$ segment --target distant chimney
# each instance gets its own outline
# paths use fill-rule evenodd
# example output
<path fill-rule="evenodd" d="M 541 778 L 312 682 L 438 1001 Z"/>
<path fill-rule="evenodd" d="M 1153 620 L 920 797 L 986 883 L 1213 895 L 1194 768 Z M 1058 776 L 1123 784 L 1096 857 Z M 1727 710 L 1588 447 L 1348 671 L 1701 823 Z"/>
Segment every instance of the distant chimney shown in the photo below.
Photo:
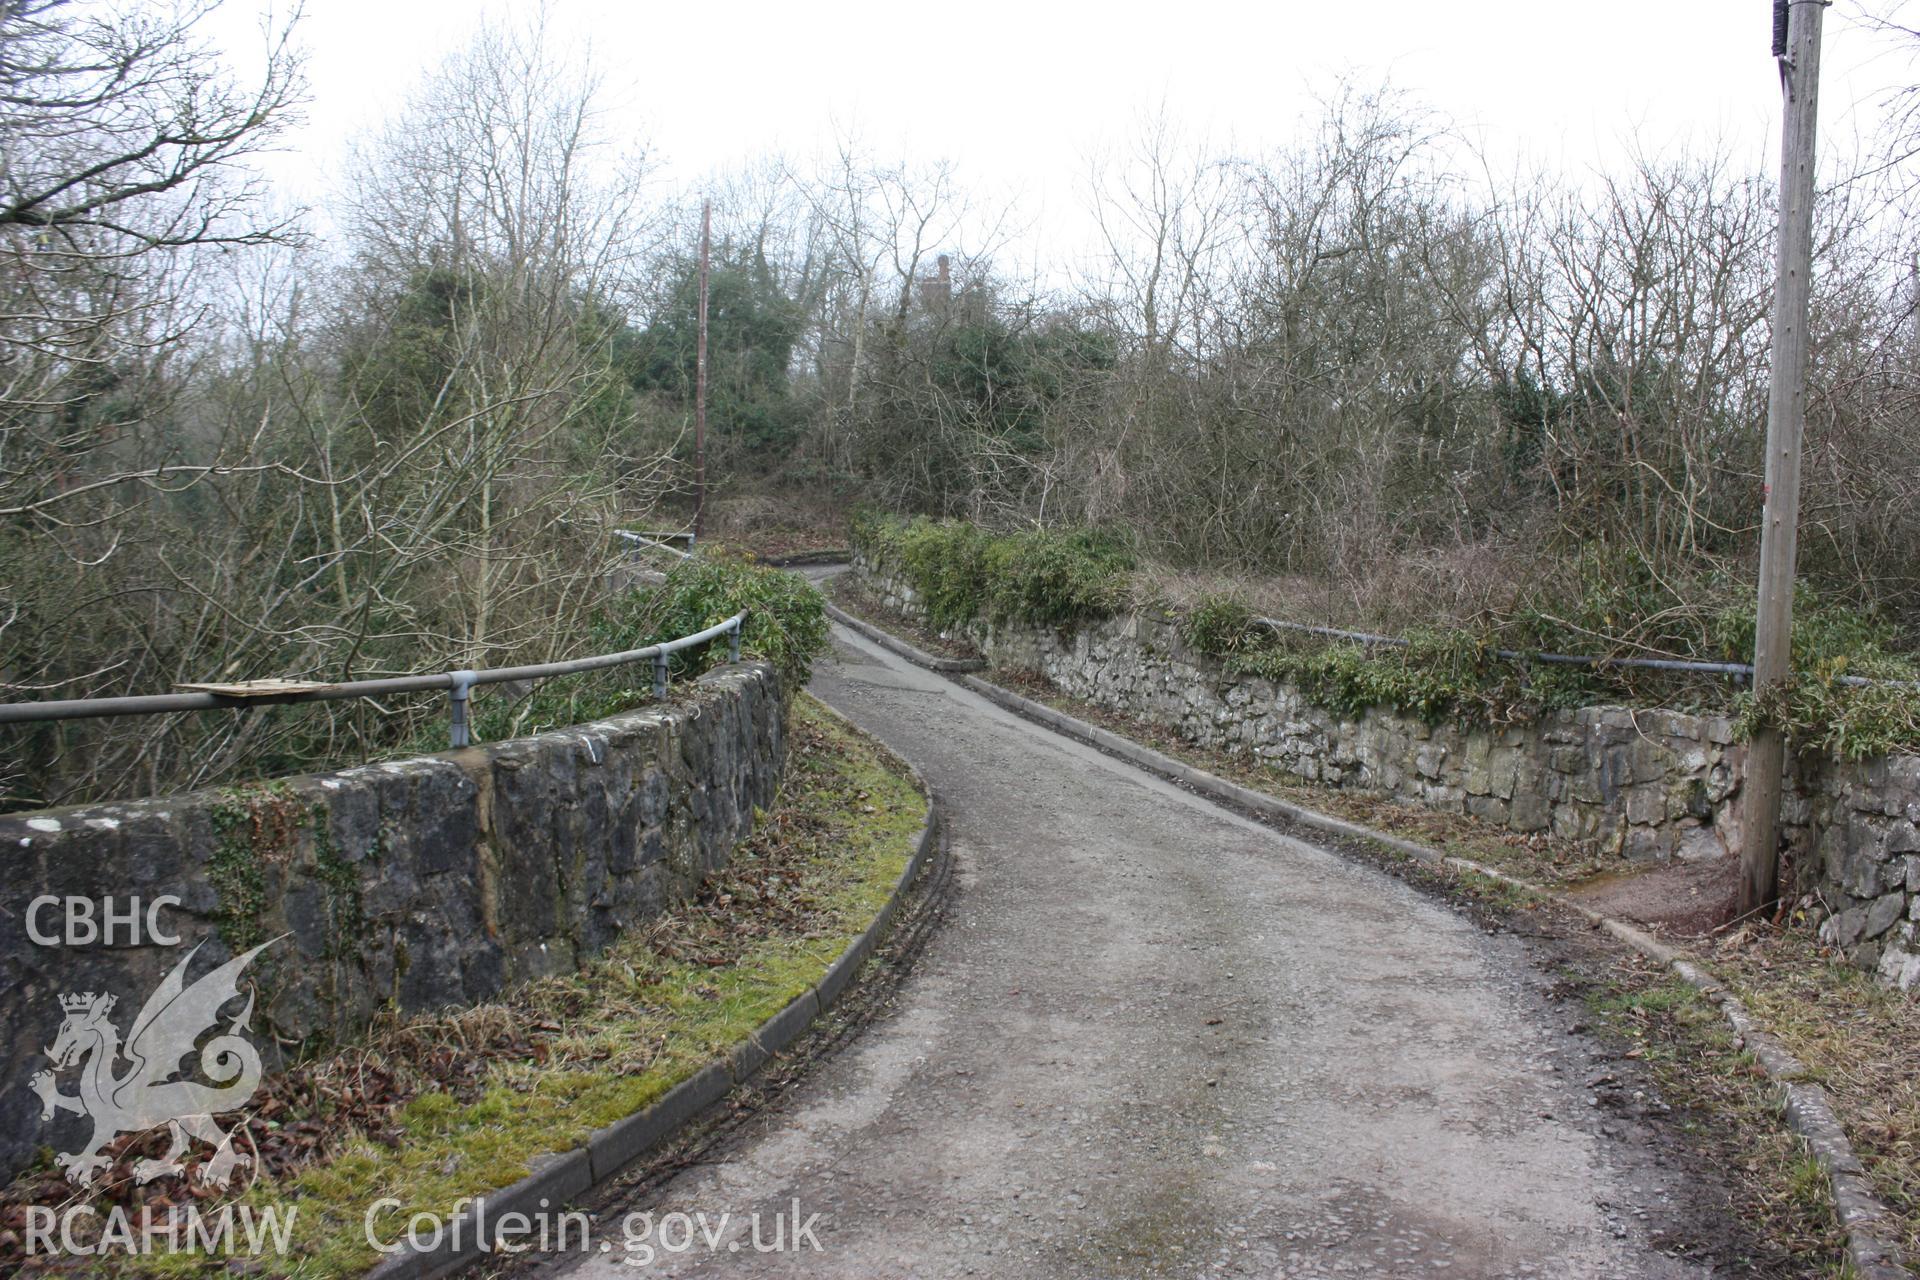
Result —
<path fill-rule="evenodd" d="M 940 254 L 937 259 L 937 272 L 932 280 L 921 278 L 920 293 L 922 306 L 929 310 L 942 311 L 949 307 L 952 297 L 951 262 L 948 255 Z"/>

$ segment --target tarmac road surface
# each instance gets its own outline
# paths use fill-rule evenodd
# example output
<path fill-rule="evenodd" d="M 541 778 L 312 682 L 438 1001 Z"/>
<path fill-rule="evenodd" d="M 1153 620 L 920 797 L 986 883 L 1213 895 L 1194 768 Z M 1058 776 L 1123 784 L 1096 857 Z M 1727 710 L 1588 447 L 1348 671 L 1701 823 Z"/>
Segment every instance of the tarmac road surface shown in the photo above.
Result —
<path fill-rule="evenodd" d="M 945 919 L 885 1015 L 699 1165 L 646 1193 L 634 1211 L 707 1215 L 684 1251 L 679 1232 L 551 1261 L 550 1270 L 587 1280 L 618 1276 L 1034 1277 L 1245 1276 L 1669 1277 L 1710 1274 L 1652 1251 L 1634 1209 L 1667 1198 L 1665 1170 L 1631 1143 L 1599 1137 L 1566 1011 L 1554 1012 L 1517 939 L 1493 935 L 1390 877 L 1226 812 L 1126 765 L 1006 713 L 972 693 L 836 628 L 834 656 L 817 664 L 813 692 L 919 766 L 943 800 L 957 885 Z"/>

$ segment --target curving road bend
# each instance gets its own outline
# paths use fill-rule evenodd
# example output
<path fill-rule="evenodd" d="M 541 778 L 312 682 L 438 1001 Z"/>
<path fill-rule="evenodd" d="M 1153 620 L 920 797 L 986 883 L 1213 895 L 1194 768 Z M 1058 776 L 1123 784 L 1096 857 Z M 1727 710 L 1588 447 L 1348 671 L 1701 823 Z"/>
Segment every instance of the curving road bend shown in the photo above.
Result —
<path fill-rule="evenodd" d="M 1624 1144 L 1595 1137 L 1564 1021 L 1552 1018 L 1516 940 L 1493 936 L 1393 879 L 1218 809 L 1135 769 L 1007 714 L 975 695 L 836 628 L 834 657 L 818 665 L 813 691 L 917 764 L 944 798 L 958 890 L 889 1014 L 846 1050 L 821 1062 L 790 1097 L 746 1125 L 710 1160 L 649 1193 L 636 1210 L 733 1215 L 714 1247 L 557 1259 L 553 1268 L 587 1280 L 636 1274 L 684 1276 L 1015 1277 L 1259 1276 L 1669 1277 L 1709 1274 L 1650 1250 L 1632 1209 L 1664 1196 L 1657 1171 Z M 764 1244 L 796 1200 L 820 1250 L 755 1252 L 745 1219 L 760 1212 Z"/>

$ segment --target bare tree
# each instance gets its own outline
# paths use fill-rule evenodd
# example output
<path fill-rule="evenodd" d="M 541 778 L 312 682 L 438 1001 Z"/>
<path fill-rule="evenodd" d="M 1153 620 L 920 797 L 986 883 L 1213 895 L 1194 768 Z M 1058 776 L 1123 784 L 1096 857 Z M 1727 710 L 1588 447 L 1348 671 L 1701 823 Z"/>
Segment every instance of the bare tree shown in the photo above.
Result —
<path fill-rule="evenodd" d="M 142 425 L 126 412 L 106 412 L 102 390 L 151 366 L 200 319 L 191 274 L 204 247 L 258 244 L 287 233 L 287 223 L 264 215 L 260 192 L 242 162 L 277 138 L 300 91 L 299 62 L 289 43 L 292 22 L 269 35 L 264 68 L 248 83 L 223 70 L 198 30 L 212 3 L 129 9 L 64 0 L 11 0 L 0 7 L 0 292 L 7 323 L 0 326 L 0 508 L 52 517 L 63 495 L 87 484 L 157 477 L 123 446 L 120 468 L 92 473 L 81 460 L 104 445 L 127 442 Z"/>
<path fill-rule="evenodd" d="M 657 489 L 664 453 L 644 437 L 621 353 L 640 264 L 651 246 L 637 160 L 602 140 L 591 71 L 551 46 L 540 23 L 487 29 L 419 88 L 402 119 L 363 148 L 344 217 L 351 253 L 342 264 L 258 254 L 243 259 L 228 325 L 172 352 L 169 377 L 179 393 L 147 405 L 149 433 L 209 457 L 192 485 L 167 484 L 130 506 L 74 484 L 5 550 L 16 624 L 1 631 L 0 671 L 15 688 L 86 694 L 152 690 L 177 681 L 275 676 L 334 678 L 547 658 L 583 648 L 613 582 L 611 523 L 643 516 Z M 140 723 L 132 733 L 76 724 L 29 731 L 9 756 L 32 763 L 16 792 L 39 801 L 194 783 L 393 750 L 438 718 L 428 704 L 351 705 Z"/>

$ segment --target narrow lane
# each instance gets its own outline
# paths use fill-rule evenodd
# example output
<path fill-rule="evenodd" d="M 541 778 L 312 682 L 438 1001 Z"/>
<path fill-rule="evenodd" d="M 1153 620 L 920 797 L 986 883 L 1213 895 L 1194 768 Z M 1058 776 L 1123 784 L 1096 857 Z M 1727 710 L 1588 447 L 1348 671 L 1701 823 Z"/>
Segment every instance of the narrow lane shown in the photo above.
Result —
<path fill-rule="evenodd" d="M 1516 941 L 1492 936 L 1393 879 L 1219 810 L 1133 768 L 1051 734 L 836 628 L 834 656 L 818 665 L 814 692 L 913 761 L 943 796 L 958 885 L 948 916 L 899 994 L 898 1008 L 726 1143 L 713 1160 L 678 1176 L 633 1209 L 733 1216 L 717 1245 L 653 1254 L 642 1274 L 871 1277 L 1406 1276 L 1666 1277 L 1705 1274 L 1643 1248 L 1631 1208 L 1659 1190 L 1622 1168 L 1579 1120 L 1589 1103 L 1574 1069 L 1558 1070 L 1569 1036 L 1544 1010 Z M 796 1201 L 821 1249 L 759 1254 L 745 1228 L 759 1211 L 763 1244 Z M 635 1274 L 617 1249 L 560 1264 L 582 1279 Z"/>

